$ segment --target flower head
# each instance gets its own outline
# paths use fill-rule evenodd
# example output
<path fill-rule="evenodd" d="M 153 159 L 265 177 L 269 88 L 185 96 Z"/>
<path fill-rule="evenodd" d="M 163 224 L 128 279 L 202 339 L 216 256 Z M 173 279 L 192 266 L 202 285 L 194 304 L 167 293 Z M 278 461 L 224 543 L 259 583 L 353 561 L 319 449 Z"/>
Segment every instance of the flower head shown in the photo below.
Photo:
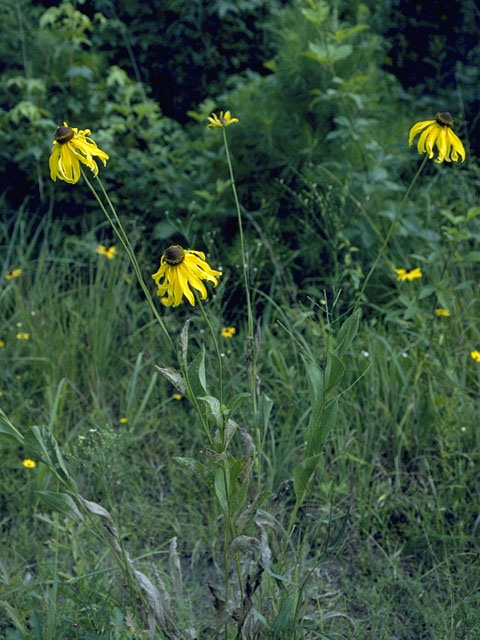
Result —
<path fill-rule="evenodd" d="M 25 468 L 30 468 L 28 469 L 34 468 L 38 465 L 37 464 L 33 459 L 27 459 L 29 458 L 25 459 L 24 459 L 22 463 Z"/>
<path fill-rule="evenodd" d="M 17 268 L 15 269 L 14 269 L 5 273 L 5 278 L 8 280 L 20 277 L 22 273 L 22 269 L 18 268 Z"/>
<path fill-rule="evenodd" d="M 172 399 L 177 400 L 177 401 L 181 400 L 183 396 L 179 393 L 173 393 L 172 395 Z"/>
<path fill-rule="evenodd" d="M 474 350 L 470 352 L 470 357 L 477 362 L 480 362 L 480 351 L 476 350 Z"/>
<path fill-rule="evenodd" d="M 5 347 L 5 343 L 4 341 L 0 339 L 0 348 L 4 348 Z"/>
<path fill-rule="evenodd" d="M 55 182 L 57 177 L 71 184 L 78 182 L 80 175 L 80 162 L 86 165 L 93 173 L 95 178 L 98 173 L 98 167 L 93 156 L 98 156 L 105 166 L 109 158 L 108 154 L 98 148 L 96 144 L 89 136 L 91 132 L 89 129 L 81 130 L 69 127 L 65 121 L 63 126 L 57 128 L 54 134 L 53 147 L 49 162 L 51 179 Z"/>
<path fill-rule="evenodd" d="M 104 245 L 99 245 L 96 250 L 96 253 L 103 255 L 109 259 L 109 260 L 114 258 L 116 250 L 115 246 L 112 246 L 107 249 Z"/>
<path fill-rule="evenodd" d="M 20 340 L 29 340 L 30 336 L 30 334 L 26 332 L 20 332 L 16 334 L 16 338 Z"/>
<path fill-rule="evenodd" d="M 444 317 L 448 317 L 451 315 L 449 310 L 448 309 L 440 308 L 436 308 L 434 311 L 434 312 L 436 316 Z"/>
<path fill-rule="evenodd" d="M 121 417 L 119 421 L 122 424 L 127 424 L 128 422 L 128 418 L 124 417 Z"/>
<path fill-rule="evenodd" d="M 398 269 L 393 269 L 397 275 L 397 281 L 411 281 L 422 277 L 421 269 L 417 267 L 413 269 L 406 269 L 402 268 Z"/>
<path fill-rule="evenodd" d="M 206 298 L 207 292 L 202 280 L 207 280 L 218 286 L 217 277 L 223 274 L 211 268 L 205 260 L 204 252 L 189 250 L 184 250 L 180 245 L 172 245 L 163 253 L 158 271 L 152 275 L 158 288 L 157 295 L 161 296 L 161 302 L 167 306 L 178 306 L 185 295 L 191 305 L 195 305 L 195 299 L 190 287 L 191 286 L 199 292 L 202 299 Z"/>
<path fill-rule="evenodd" d="M 418 140 L 417 145 L 418 153 L 421 154 L 427 152 L 430 159 L 434 157 L 433 147 L 436 146 L 438 153 L 435 162 L 440 163 L 444 161 L 457 161 L 461 157 L 462 163 L 465 159 L 465 150 L 461 141 L 452 130 L 453 118 L 449 112 L 437 113 L 435 120 L 423 121 L 414 124 L 410 130 L 409 135 L 409 145 L 411 146 L 416 135 L 423 130 Z"/>
<path fill-rule="evenodd" d="M 208 128 L 217 127 L 226 127 L 234 123 L 238 122 L 238 118 L 232 118 L 230 111 L 225 111 L 227 112 L 220 111 L 220 115 L 218 116 L 214 113 L 212 113 L 211 117 L 208 117 L 209 124 L 207 126 Z"/>
<path fill-rule="evenodd" d="M 223 329 L 222 327 L 221 333 L 222 337 L 227 338 L 232 338 L 236 332 L 236 328 L 234 327 L 224 327 Z"/>

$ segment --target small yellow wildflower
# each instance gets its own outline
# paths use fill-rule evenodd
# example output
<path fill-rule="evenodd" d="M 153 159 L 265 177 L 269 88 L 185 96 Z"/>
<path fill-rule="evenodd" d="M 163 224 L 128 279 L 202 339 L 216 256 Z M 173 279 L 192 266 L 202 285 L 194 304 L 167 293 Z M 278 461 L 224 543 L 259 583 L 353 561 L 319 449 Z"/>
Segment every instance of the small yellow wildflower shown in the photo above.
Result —
<path fill-rule="evenodd" d="M 26 332 L 20 332 L 16 334 L 16 338 L 19 340 L 29 340 L 30 336 L 30 334 Z"/>
<path fill-rule="evenodd" d="M 119 421 L 121 424 L 125 424 L 128 423 L 128 418 L 124 417 L 121 417 Z"/>
<path fill-rule="evenodd" d="M 465 150 L 461 141 L 451 129 L 454 121 L 449 112 L 437 113 L 435 120 L 422 121 L 413 125 L 409 133 L 409 145 L 411 146 L 416 135 L 423 131 L 418 139 L 417 148 L 419 155 L 427 152 L 430 159 L 434 157 L 433 147 L 436 146 L 438 154 L 434 161 L 437 163 L 456 161 L 461 157 L 462 163 L 465 159 Z"/>
<path fill-rule="evenodd" d="M 437 316 L 444 317 L 448 317 L 451 315 L 449 310 L 447 309 L 442 308 L 438 308 L 434 310 L 435 315 Z"/>
<path fill-rule="evenodd" d="M 227 338 L 231 338 L 235 335 L 236 331 L 236 328 L 234 327 L 224 327 L 223 329 L 222 327 L 221 333 L 222 337 Z"/>
<path fill-rule="evenodd" d="M 22 463 L 25 468 L 30 468 L 28 469 L 34 468 L 38 465 L 37 464 L 33 459 L 27 459 L 29 458 L 25 459 L 24 459 Z"/>
<path fill-rule="evenodd" d="M 18 268 L 17 268 L 15 269 L 14 269 L 5 273 L 5 278 L 8 280 L 20 277 L 22 273 L 22 269 Z"/>
<path fill-rule="evenodd" d="M 474 350 L 470 352 L 470 357 L 477 362 L 480 362 L 480 351 L 476 350 Z"/>
<path fill-rule="evenodd" d="M 422 277 L 421 269 L 417 267 L 413 269 L 402 269 L 404 268 L 397 269 L 393 269 L 397 275 L 397 281 L 411 281 Z"/>
<path fill-rule="evenodd" d="M 107 257 L 109 260 L 114 258 L 116 250 L 115 246 L 112 246 L 107 249 L 104 245 L 99 245 L 96 250 L 96 253 Z"/>
<path fill-rule="evenodd" d="M 226 127 L 234 123 L 238 122 L 238 118 L 232 118 L 230 111 L 225 111 L 227 112 L 220 111 L 220 115 L 218 116 L 214 113 L 209 117 L 207 118 L 209 122 L 207 126 L 208 128 L 219 127 Z"/>
<path fill-rule="evenodd" d="M 191 250 L 184 250 L 180 245 L 172 245 L 162 255 L 159 271 L 152 275 L 158 288 L 157 295 L 161 297 L 161 302 L 167 306 L 178 306 L 181 302 L 184 295 L 191 305 L 195 305 L 195 299 L 189 285 L 198 291 L 202 299 L 206 298 L 207 292 L 202 280 L 211 281 L 216 287 L 218 283 L 216 276 L 222 276 L 221 272 L 212 269 L 205 260 L 205 256 L 203 252 Z"/>
<path fill-rule="evenodd" d="M 54 134 L 53 146 L 51 155 L 49 161 L 51 179 L 54 181 L 58 178 L 72 184 L 77 183 L 81 175 L 80 168 L 80 162 L 87 166 L 92 172 L 95 178 L 98 173 L 98 167 L 94 158 L 95 155 L 103 162 L 104 166 L 109 158 L 108 154 L 98 148 L 96 144 L 89 136 L 91 132 L 89 129 L 81 130 L 69 127 L 65 121 L 63 126 L 57 128 Z"/>
<path fill-rule="evenodd" d="M 182 395 L 178 393 L 173 393 L 172 395 L 172 399 L 176 400 L 178 401 L 182 399 Z"/>
<path fill-rule="evenodd" d="M 0 348 L 4 348 L 5 346 L 5 342 L 2 340 L 0 340 Z"/>

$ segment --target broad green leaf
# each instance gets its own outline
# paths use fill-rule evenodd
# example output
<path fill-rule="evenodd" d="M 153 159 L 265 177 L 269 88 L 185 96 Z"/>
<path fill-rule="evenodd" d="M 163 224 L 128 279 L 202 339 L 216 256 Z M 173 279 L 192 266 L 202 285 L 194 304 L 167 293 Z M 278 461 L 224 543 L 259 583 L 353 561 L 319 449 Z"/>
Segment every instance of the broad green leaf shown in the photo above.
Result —
<path fill-rule="evenodd" d="M 187 353 L 188 349 L 189 329 L 190 324 L 192 320 L 191 318 L 188 318 L 184 325 L 180 334 L 178 356 L 178 358 L 184 368 L 187 368 Z"/>
<path fill-rule="evenodd" d="M 340 381 L 343 376 L 345 371 L 345 367 L 342 361 L 333 353 L 328 353 L 327 364 L 325 372 L 325 393 L 331 389 Z"/>
<path fill-rule="evenodd" d="M 205 477 L 206 473 L 206 470 L 204 465 L 194 458 L 188 457 L 179 457 L 177 456 L 172 459 L 179 464 L 183 468 L 187 470 Z"/>
<path fill-rule="evenodd" d="M 266 394 L 262 393 L 259 400 L 257 412 L 254 418 L 254 423 L 256 427 L 262 429 L 264 432 L 268 427 L 270 416 L 273 406 L 273 401 Z"/>
<path fill-rule="evenodd" d="M 241 393 L 234 396 L 228 401 L 226 409 L 228 416 L 229 418 L 233 412 L 240 403 L 247 398 L 251 397 L 250 393 L 244 392 L 246 393 Z"/>
<path fill-rule="evenodd" d="M 226 473 L 223 468 L 219 467 L 215 472 L 214 481 L 214 487 L 216 496 L 224 515 L 228 515 L 228 491 L 229 477 L 228 470 Z"/>
<path fill-rule="evenodd" d="M 303 8 L 301 12 L 305 19 L 313 24 L 318 25 L 322 24 L 328 17 L 329 13 L 329 8 L 327 3 L 321 0 L 318 2 L 311 4 L 311 8 Z"/>
<path fill-rule="evenodd" d="M 312 406 L 323 401 L 324 391 L 324 374 L 318 365 L 313 361 L 302 356 L 308 379 Z"/>
<path fill-rule="evenodd" d="M 321 454 L 318 454 L 305 459 L 294 467 L 293 472 L 293 481 L 295 494 L 297 501 L 302 501 L 310 493 L 322 458 Z"/>
<path fill-rule="evenodd" d="M 188 378 L 194 396 L 197 397 L 208 395 L 206 385 L 205 362 L 205 349 L 203 345 L 201 349 L 193 359 L 188 368 Z"/>
<path fill-rule="evenodd" d="M 361 311 L 357 310 L 344 322 L 338 331 L 336 353 L 341 358 L 344 353 L 351 344 L 355 337 L 358 331 Z"/>
<path fill-rule="evenodd" d="M 309 42 L 309 50 L 304 53 L 305 56 L 311 59 L 315 60 L 324 65 L 333 63 L 344 59 L 350 56 L 353 51 L 353 47 L 351 45 L 347 44 L 338 45 L 333 43 L 326 45 L 319 43 Z"/>
<path fill-rule="evenodd" d="M 181 395 L 187 395 L 187 389 L 185 381 L 181 373 L 172 368 L 164 367 L 160 367 L 155 364 L 155 368 L 172 384 Z"/>
<path fill-rule="evenodd" d="M 469 221 L 471 220 L 480 214 L 480 207 L 473 207 L 468 210 L 466 216 L 466 220 Z"/>
<path fill-rule="evenodd" d="M 308 427 L 307 455 L 311 456 L 320 453 L 327 436 L 336 423 L 338 410 L 338 396 L 325 405 L 322 405 L 321 410 L 312 414 Z"/>
<path fill-rule="evenodd" d="M 35 491 L 35 494 L 47 505 L 54 510 L 67 516 L 72 519 L 79 521 L 83 521 L 83 517 L 74 500 L 69 494 L 56 492 L 44 491 Z"/>
<path fill-rule="evenodd" d="M 14 438 L 18 443 L 23 444 L 24 440 L 23 436 L 16 428 L 11 422 L 5 413 L 0 408 L 0 434 L 2 434 Z"/>
<path fill-rule="evenodd" d="M 209 407 L 211 415 L 213 416 L 219 429 L 223 429 L 224 425 L 224 418 L 219 400 L 212 396 L 201 396 L 197 398 L 205 403 Z"/>

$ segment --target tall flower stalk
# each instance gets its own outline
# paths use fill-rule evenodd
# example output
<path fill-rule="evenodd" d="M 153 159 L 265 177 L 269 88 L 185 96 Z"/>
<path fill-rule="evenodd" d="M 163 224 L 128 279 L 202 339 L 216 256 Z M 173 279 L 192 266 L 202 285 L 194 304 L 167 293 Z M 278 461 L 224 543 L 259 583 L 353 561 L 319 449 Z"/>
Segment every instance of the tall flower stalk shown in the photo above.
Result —
<path fill-rule="evenodd" d="M 252 397 L 254 415 L 257 410 L 256 375 L 256 362 L 257 352 L 255 344 L 254 325 L 254 321 L 249 284 L 249 268 L 243 230 L 243 225 L 241 209 L 237 191 L 231 158 L 226 130 L 227 126 L 239 121 L 231 117 L 230 110 L 225 113 L 221 112 L 219 117 L 214 113 L 208 118 L 209 122 L 208 127 L 220 127 L 222 130 L 223 140 L 226 156 L 232 190 L 237 214 L 240 241 L 242 264 L 243 278 L 247 308 L 247 359 L 249 380 Z"/>
<path fill-rule="evenodd" d="M 441 112 L 436 115 L 435 120 L 417 122 L 410 129 L 408 142 L 411 147 L 416 136 L 421 132 L 417 145 L 418 154 L 426 154 L 411 181 L 400 203 L 375 260 L 365 278 L 361 289 L 354 304 L 354 311 L 358 308 L 367 285 L 386 249 L 392 236 L 399 218 L 409 199 L 413 189 L 428 160 L 434 158 L 434 146 L 437 151 L 437 157 L 433 160 L 437 163 L 464 161 L 466 154 L 463 144 L 453 131 L 452 127 L 454 122 L 452 116 L 449 112 Z"/>

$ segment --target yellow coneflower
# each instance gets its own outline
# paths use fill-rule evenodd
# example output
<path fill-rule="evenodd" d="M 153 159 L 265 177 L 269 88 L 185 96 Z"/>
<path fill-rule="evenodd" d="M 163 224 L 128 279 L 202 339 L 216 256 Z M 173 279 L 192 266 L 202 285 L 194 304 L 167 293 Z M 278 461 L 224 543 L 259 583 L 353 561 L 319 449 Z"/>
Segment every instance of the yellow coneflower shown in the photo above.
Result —
<path fill-rule="evenodd" d="M 57 128 L 54 134 L 53 147 L 49 162 L 51 179 L 54 181 L 58 178 L 72 184 L 77 183 L 81 175 L 80 168 L 80 162 L 87 166 L 93 173 L 95 178 L 98 173 L 98 167 L 94 157 L 99 157 L 105 166 L 109 158 L 108 154 L 98 148 L 96 144 L 89 136 L 91 132 L 89 129 L 81 130 L 69 127 L 65 121 L 63 126 Z"/>
<path fill-rule="evenodd" d="M 115 246 L 112 246 L 107 249 L 104 245 L 99 245 L 96 250 L 96 253 L 104 256 L 108 258 L 109 260 L 114 258 L 116 251 L 116 250 Z"/>
<path fill-rule="evenodd" d="M 5 273 L 5 278 L 8 280 L 20 277 L 22 273 L 22 269 L 18 268 L 17 268 L 15 269 L 14 269 Z"/>
<path fill-rule="evenodd" d="M 207 126 L 208 128 L 217 127 L 226 127 L 234 123 L 238 122 L 238 119 L 231 117 L 230 111 L 225 111 L 227 112 L 220 111 L 220 115 L 218 116 L 214 113 L 209 117 L 207 118 L 209 122 Z"/>
<path fill-rule="evenodd" d="M 195 305 L 195 299 L 190 287 L 191 286 L 199 292 L 202 299 L 206 299 L 207 293 L 203 280 L 211 281 L 216 287 L 218 283 L 216 276 L 222 276 L 221 272 L 212 269 L 207 263 L 203 252 L 191 250 L 184 250 L 180 245 L 173 245 L 168 248 L 162 256 L 159 270 L 152 276 L 158 288 L 157 295 L 161 297 L 161 302 L 167 306 L 178 306 L 181 302 L 184 295 L 191 305 Z"/>
<path fill-rule="evenodd" d="M 397 276 L 397 281 L 411 281 L 422 277 L 421 269 L 417 267 L 413 269 L 406 269 L 402 268 L 398 269 L 394 269 Z"/>
<path fill-rule="evenodd" d="M 437 113 L 435 120 L 422 121 L 413 125 L 409 133 L 409 145 L 411 146 L 416 135 L 423 131 L 420 136 L 417 143 L 417 149 L 419 154 L 428 153 L 429 159 L 433 158 L 434 154 L 433 147 L 436 146 L 438 154 L 434 162 L 439 163 L 445 161 L 458 161 L 459 157 L 464 161 L 466 153 L 463 145 L 461 141 L 452 130 L 453 118 L 449 112 Z"/>

